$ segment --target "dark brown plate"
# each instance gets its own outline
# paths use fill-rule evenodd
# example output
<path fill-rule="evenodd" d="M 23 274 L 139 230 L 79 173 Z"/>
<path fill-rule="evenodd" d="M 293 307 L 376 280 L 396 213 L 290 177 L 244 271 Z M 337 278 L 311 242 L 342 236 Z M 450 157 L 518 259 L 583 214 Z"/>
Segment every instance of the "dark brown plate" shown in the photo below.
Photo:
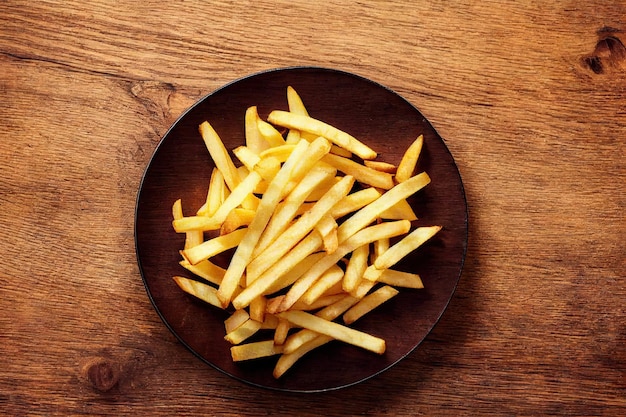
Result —
<path fill-rule="evenodd" d="M 349 386 L 374 376 L 394 365 L 418 346 L 440 318 L 451 298 L 461 274 L 467 244 L 468 216 L 463 186 L 457 166 L 444 142 L 431 125 L 414 106 L 394 92 L 376 83 L 349 73 L 323 68 L 298 67 L 270 71 L 252 75 L 229 84 L 203 98 L 176 121 L 160 142 L 145 172 L 137 199 L 135 233 L 138 263 L 150 299 L 165 324 L 187 348 L 205 362 L 235 378 L 257 386 L 288 391 L 314 392 Z M 198 125 L 207 119 L 214 127 L 229 150 L 244 143 L 244 114 L 247 107 L 256 105 L 262 119 L 273 109 L 287 109 L 286 89 L 290 84 L 299 93 L 311 115 L 350 133 L 377 151 L 381 160 L 397 164 L 408 145 L 420 134 L 424 134 L 424 145 L 417 171 L 426 171 L 432 179 L 432 183 L 409 200 L 420 219 L 415 225 L 444 225 L 443 230 L 435 238 L 402 261 L 396 268 L 420 274 L 425 286 L 424 290 L 402 290 L 398 296 L 357 322 L 354 327 L 384 338 L 387 343 L 387 352 L 381 356 L 338 342 L 333 342 L 305 356 L 278 381 L 271 376 L 276 358 L 258 360 L 247 363 L 232 363 L 228 343 L 223 339 L 225 312 L 202 303 L 178 289 L 171 276 L 178 275 L 192 277 L 178 263 L 185 236 L 173 232 L 171 225 L 171 205 L 181 197 L 186 215 L 200 207 L 205 198 L 210 173 L 214 165 L 198 132 Z M 219 258 L 215 261 L 226 267 L 228 259 Z"/>

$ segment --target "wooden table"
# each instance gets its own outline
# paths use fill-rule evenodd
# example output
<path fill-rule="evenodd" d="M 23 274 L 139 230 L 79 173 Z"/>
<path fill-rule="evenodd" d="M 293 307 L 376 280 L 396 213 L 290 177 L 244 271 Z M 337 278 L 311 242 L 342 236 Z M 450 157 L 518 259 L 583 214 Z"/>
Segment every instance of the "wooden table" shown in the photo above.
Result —
<path fill-rule="evenodd" d="M 128 2 L 102 0 L 45 2 L 5 1 L 0 4 L 1 226 L 0 347 L 0 413 L 7 415 L 524 415 L 626 415 L 625 211 L 626 69 L 626 3 L 622 1 L 506 2 L 494 1 L 407 2 L 403 1 L 319 2 L 302 0 Z M 446 313 L 424 343 L 398 366 L 363 384 L 323 394 L 287 394 L 249 387 L 201 363 L 179 343 L 159 319 L 146 294 L 136 262 L 133 235 L 135 201 L 142 174 L 162 135 L 181 113 L 202 96 L 235 79 L 257 71 L 295 65 L 317 65 L 349 71 L 389 86 L 418 107 L 446 140 L 464 178 L 470 216 L 469 248 L 462 278 Z M 111 369 L 120 371 L 112 381 L 104 371 Z"/>

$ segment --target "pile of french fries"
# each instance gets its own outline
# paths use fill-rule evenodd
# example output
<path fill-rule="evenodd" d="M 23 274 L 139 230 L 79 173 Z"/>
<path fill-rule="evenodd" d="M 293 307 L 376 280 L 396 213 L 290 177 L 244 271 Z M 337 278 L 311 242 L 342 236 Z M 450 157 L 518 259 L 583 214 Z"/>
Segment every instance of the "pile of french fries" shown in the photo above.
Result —
<path fill-rule="evenodd" d="M 174 280 L 182 290 L 218 308 L 233 312 L 225 322 L 225 339 L 232 344 L 231 355 L 234 362 L 279 355 L 273 374 L 278 379 L 300 358 L 308 352 L 333 340 L 339 340 L 379 354 L 386 352 L 385 340 L 348 326 L 398 294 L 398 288 L 424 288 L 419 275 L 392 269 L 400 260 L 426 242 L 441 229 L 439 225 L 413 228 L 411 222 L 418 219 L 406 199 L 430 183 L 428 173 L 414 174 L 424 139 L 421 135 L 407 148 L 398 166 L 376 160 L 377 152 L 349 134 L 309 115 L 300 97 L 292 87 L 287 87 L 288 111 L 273 110 L 265 121 L 260 118 L 254 105 L 245 112 L 245 144 L 231 151 L 239 162 L 235 164 L 218 134 L 207 121 L 199 125 L 199 131 L 215 164 L 209 183 L 206 201 L 193 215 L 184 216 L 181 199 L 173 204 L 173 229 L 186 235 L 180 264 L 200 280 L 175 275 Z M 211 258 L 233 248 L 235 252 L 227 268 L 219 267 Z"/>

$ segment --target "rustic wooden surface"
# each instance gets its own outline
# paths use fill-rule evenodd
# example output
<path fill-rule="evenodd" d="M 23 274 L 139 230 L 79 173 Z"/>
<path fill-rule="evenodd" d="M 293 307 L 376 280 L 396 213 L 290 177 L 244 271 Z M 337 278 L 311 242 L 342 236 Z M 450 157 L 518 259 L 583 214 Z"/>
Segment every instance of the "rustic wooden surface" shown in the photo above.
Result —
<path fill-rule="evenodd" d="M 297 1 L 102 1 L 0 1 L 0 165 L 0 271 L 0 414 L 9 415 L 542 415 L 626 415 L 625 211 L 626 73 L 626 3 L 622 1 L 398 1 L 325 2 Z M 393 88 L 418 107 L 446 139 L 464 178 L 470 213 L 470 238 L 465 270 L 449 309 L 423 345 L 395 368 L 359 386 L 324 394 L 292 395 L 248 387 L 199 362 L 170 334 L 149 303 L 136 263 L 133 238 L 134 206 L 141 175 L 163 132 L 190 104 L 219 86 L 255 71 L 294 65 L 319 65 L 355 72 Z"/>

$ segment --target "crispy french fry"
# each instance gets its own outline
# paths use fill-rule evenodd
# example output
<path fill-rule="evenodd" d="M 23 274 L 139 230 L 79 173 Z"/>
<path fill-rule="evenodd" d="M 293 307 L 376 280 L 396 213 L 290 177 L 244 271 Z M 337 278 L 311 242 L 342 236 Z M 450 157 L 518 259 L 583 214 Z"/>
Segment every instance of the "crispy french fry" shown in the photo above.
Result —
<path fill-rule="evenodd" d="M 259 322 L 263 322 L 265 315 L 267 303 L 267 299 L 263 296 L 259 296 L 252 300 L 249 306 L 249 310 L 250 318 Z"/>
<path fill-rule="evenodd" d="M 369 252 L 369 243 L 356 248 L 352 253 L 346 269 L 342 284 L 345 292 L 349 293 L 353 291 L 362 278 L 362 276 L 367 267 Z"/>
<path fill-rule="evenodd" d="M 306 158 L 299 164 L 294 167 L 291 177 L 294 182 L 299 182 L 312 168 L 315 164 L 327 155 L 330 150 L 331 146 L 330 142 L 323 137 L 319 137 L 310 143 Z"/>
<path fill-rule="evenodd" d="M 222 308 L 217 296 L 217 292 L 215 288 L 207 284 L 203 283 L 183 277 L 179 276 L 172 277 L 176 283 L 183 291 L 196 297 L 214 306 Z"/>
<path fill-rule="evenodd" d="M 351 193 L 338 202 L 331 211 L 331 215 L 336 219 L 337 219 L 362 208 L 375 200 L 383 194 L 373 187 L 370 187 Z"/>
<path fill-rule="evenodd" d="M 256 213 L 254 210 L 252 210 L 241 208 L 234 208 L 228 215 L 222 224 L 220 231 L 220 235 L 228 234 L 239 228 L 243 226 L 248 226 L 252 221 Z"/>
<path fill-rule="evenodd" d="M 216 265 L 207 259 L 200 262 L 194 265 L 190 263 L 185 258 L 178 263 L 183 267 L 191 272 L 197 276 L 206 280 L 218 286 L 221 282 L 225 273 L 225 269 Z"/>
<path fill-rule="evenodd" d="M 284 354 L 280 356 L 276 364 L 273 372 L 273 376 L 278 379 L 298 361 L 303 356 L 307 353 L 333 340 L 332 336 L 318 335 L 314 339 L 301 346 L 297 349 L 288 354 Z"/>
<path fill-rule="evenodd" d="M 292 86 L 287 86 L 287 99 L 288 103 L 289 111 L 298 114 L 308 116 L 309 114 L 300 96 L 297 92 Z"/>
<path fill-rule="evenodd" d="M 344 342 L 380 354 L 384 354 L 386 347 L 385 340 L 340 324 L 330 321 L 324 319 L 303 311 L 286 311 L 278 314 L 278 318 L 284 318 L 296 326 L 312 330 L 316 332 Z"/>
<path fill-rule="evenodd" d="M 262 138 L 272 147 L 281 146 L 286 144 L 284 139 L 279 131 L 275 127 L 263 120 L 259 119 L 257 123 L 258 124 L 258 128 Z"/>
<path fill-rule="evenodd" d="M 423 144 L 423 135 L 419 135 L 417 139 L 409 146 L 405 152 L 397 169 L 396 173 L 395 178 L 398 183 L 403 182 L 409 179 L 413 174 L 416 167 L 417 163 Z"/>
<path fill-rule="evenodd" d="M 235 345 L 239 344 L 255 334 L 262 327 L 262 323 L 251 319 L 248 320 L 236 328 L 232 331 L 226 334 L 225 339 L 226 340 Z"/>
<path fill-rule="evenodd" d="M 270 158 L 268 157 L 273 157 L 280 161 L 281 163 L 286 161 L 291 154 L 291 153 L 295 148 L 295 144 L 286 144 L 284 145 L 278 146 L 266 149 L 260 155 L 261 159 Z"/>
<path fill-rule="evenodd" d="M 223 175 L 217 168 L 213 168 L 207 193 L 206 203 L 197 211 L 197 215 L 202 216 L 212 216 L 221 205 L 228 195 L 229 191 L 225 183 Z"/>
<path fill-rule="evenodd" d="M 395 186 L 386 192 L 380 197 L 371 203 L 361 209 L 339 226 L 338 231 L 338 237 L 340 244 L 361 229 L 375 220 L 379 213 L 387 209 L 395 204 L 399 201 L 406 198 L 415 193 L 430 183 L 430 177 L 424 172 L 413 177 L 406 181 Z"/>
<path fill-rule="evenodd" d="M 246 168 L 249 172 L 254 170 L 255 166 L 258 164 L 261 159 L 259 155 L 246 146 L 240 146 L 232 150 L 237 158 Z"/>
<path fill-rule="evenodd" d="M 345 273 L 340 267 L 335 264 L 322 274 L 318 280 L 303 294 L 300 300 L 306 304 L 312 304 L 328 290 L 336 284 L 341 282 Z"/>
<path fill-rule="evenodd" d="M 192 231 L 187 231 L 186 236 L 184 248 L 187 249 L 198 245 L 203 242 L 204 238 L 202 231 L 194 230 Z M 181 199 L 177 199 L 173 205 L 172 209 L 173 219 L 176 220 L 183 218 L 182 203 Z"/>
<path fill-rule="evenodd" d="M 200 216 L 191 216 L 173 220 L 173 226 L 175 231 L 179 232 L 216 230 L 220 228 L 230 212 L 238 206 L 242 204 L 245 199 L 253 193 L 255 186 L 261 181 L 261 177 L 257 172 L 253 171 L 235 188 L 218 209 L 212 217 Z"/>
<path fill-rule="evenodd" d="M 360 183 L 387 190 L 392 188 L 394 185 L 393 177 L 391 174 L 373 169 L 347 158 L 346 158 L 332 154 L 328 154 L 323 157 L 323 161 L 335 167 L 339 171 L 352 176 Z"/>
<path fill-rule="evenodd" d="M 328 253 L 332 253 L 337 249 L 338 245 L 337 229 L 338 225 L 334 219 L 330 214 L 325 214 L 320 220 L 315 227 L 315 229 L 321 236 L 323 240 L 323 244 L 324 250 Z"/>
<path fill-rule="evenodd" d="M 395 174 L 397 169 L 398 168 L 394 165 L 383 161 L 379 161 L 365 160 L 363 162 L 366 167 L 379 171 L 391 174 Z"/>
<path fill-rule="evenodd" d="M 380 218 L 385 219 L 392 220 L 396 220 L 405 219 L 411 221 L 417 220 L 417 216 L 410 205 L 406 199 L 401 199 L 395 204 L 386 210 L 380 213 Z"/>
<path fill-rule="evenodd" d="M 204 260 L 212 257 L 227 250 L 231 249 L 239 245 L 247 231 L 245 228 L 233 231 L 229 234 L 216 237 L 206 241 L 199 245 L 182 251 L 182 253 L 186 260 L 193 265 L 195 265 Z"/>
<path fill-rule="evenodd" d="M 398 287 L 420 289 L 425 288 L 421 278 L 418 274 L 405 272 L 391 269 L 384 269 L 380 275 L 377 279 L 377 281 L 391 286 Z"/>
<path fill-rule="evenodd" d="M 377 258 L 374 265 L 377 269 L 386 269 L 391 267 L 408 254 L 426 242 L 441 230 L 442 226 L 431 226 L 427 227 L 419 227 L 392 246 Z"/>
<path fill-rule="evenodd" d="M 236 310 L 233 314 L 228 317 L 224 322 L 226 334 L 230 333 L 239 327 L 243 324 L 250 318 L 249 313 L 245 310 Z"/>
<path fill-rule="evenodd" d="M 265 149 L 269 148 L 269 144 L 262 138 L 258 126 L 258 122 L 260 119 L 258 115 L 258 111 L 256 106 L 251 106 L 246 110 L 245 117 L 245 137 L 246 145 L 253 153 L 259 154 Z"/>
<path fill-rule="evenodd" d="M 291 325 L 289 321 L 285 319 L 279 318 L 278 325 L 275 330 L 273 343 L 276 345 L 283 345 L 288 335 L 289 330 L 291 329 Z"/>
<path fill-rule="evenodd" d="M 399 293 L 398 290 L 386 285 L 378 289 L 372 293 L 364 297 L 356 304 L 347 311 L 343 316 L 343 320 L 345 324 L 351 324 L 369 312 L 373 310 Z"/>
<path fill-rule="evenodd" d="M 301 260 L 290 269 L 281 275 L 265 292 L 265 294 L 273 294 L 291 285 L 303 274 L 309 269 L 325 255 L 322 251 L 316 253 L 312 253 Z"/>
<path fill-rule="evenodd" d="M 233 190 L 240 182 L 237 170 L 221 139 L 209 122 L 205 121 L 199 127 L 199 131 L 212 158 L 216 166 L 220 171 L 224 177 L 224 179 L 230 190 Z"/>
<path fill-rule="evenodd" d="M 283 350 L 282 346 L 276 344 L 271 339 L 266 341 L 261 341 L 249 343 L 241 345 L 231 346 L 231 358 L 236 362 L 249 360 L 281 354 Z"/>
<path fill-rule="evenodd" d="M 377 155 L 376 152 L 362 142 L 345 132 L 319 120 L 306 116 L 284 111 L 274 110 L 268 115 L 268 121 L 273 124 L 314 134 L 326 138 L 337 145 L 350 151 L 363 159 L 375 159 Z"/>
<path fill-rule="evenodd" d="M 292 309 L 297 310 L 311 311 L 326 307 L 346 297 L 344 292 L 321 296 L 311 304 L 305 304 L 302 300 L 298 300 L 292 307 Z"/>

